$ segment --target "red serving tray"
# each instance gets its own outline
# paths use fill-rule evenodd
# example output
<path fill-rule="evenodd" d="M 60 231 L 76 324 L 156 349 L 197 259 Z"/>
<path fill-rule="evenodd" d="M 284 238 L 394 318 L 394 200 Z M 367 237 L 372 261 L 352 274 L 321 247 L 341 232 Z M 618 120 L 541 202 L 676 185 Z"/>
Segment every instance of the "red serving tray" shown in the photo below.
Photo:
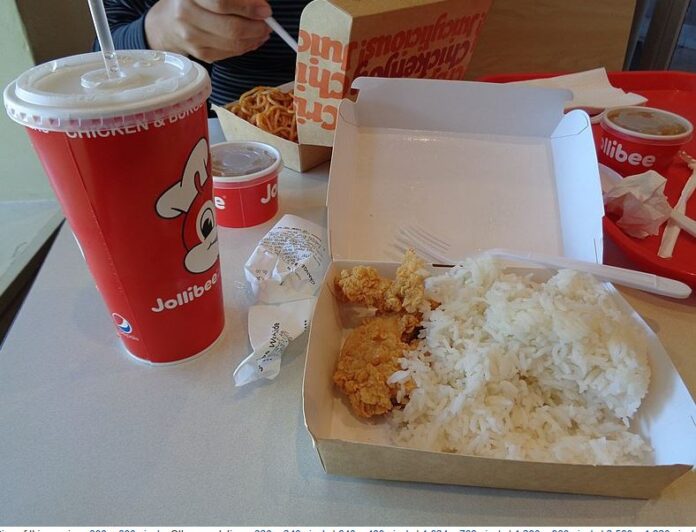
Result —
<path fill-rule="evenodd" d="M 608 214 L 603 220 L 604 234 L 613 240 L 620 249 L 643 270 L 683 281 L 696 290 L 696 238 L 681 230 L 672 258 L 664 259 L 657 256 L 662 236 L 663 226 L 659 235 L 638 239 L 626 235 Z M 671 111 L 683 116 L 696 125 L 696 73 L 665 71 L 628 71 L 608 73 L 609 79 L 613 86 L 642 95 L 648 99 L 645 105 Z M 687 165 L 676 156 L 674 162 L 663 174 L 667 179 L 665 193 L 671 205 L 676 203 L 691 172 Z M 479 81 L 502 83 L 557 76 L 558 73 L 524 74 L 509 74 L 483 77 Z M 686 215 L 696 220 L 696 197 L 693 197 L 687 206 Z M 683 149 L 696 158 L 696 135 Z M 594 125 L 593 130 L 596 144 L 599 138 L 599 125 Z"/>

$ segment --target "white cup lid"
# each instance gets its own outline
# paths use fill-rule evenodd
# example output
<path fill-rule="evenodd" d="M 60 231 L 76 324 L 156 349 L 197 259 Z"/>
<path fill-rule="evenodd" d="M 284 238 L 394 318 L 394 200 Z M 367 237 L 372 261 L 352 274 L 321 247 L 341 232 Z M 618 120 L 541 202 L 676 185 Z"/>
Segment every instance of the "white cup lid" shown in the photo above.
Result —
<path fill-rule="evenodd" d="M 117 51 L 117 56 L 122 73 L 118 79 L 108 79 L 101 53 L 97 52 L 58 59 L 32 68 L 21 75 L 4 90 L 4 100 L 8 115 L 14 120 L 28 127 L 59 131 L 80 131 L 122 127 L 136 123 L 166 118 L 174 112 L 182 112 L 202 104 L 210 93 L 210 80 L 203 67 L 178 54 L 147 50 Z"/>
<path fill-rule="evenodd" d="M 211 145 L 212 170 L 213 180 L 220 182 L 235 182 L 250 181 L 277 171 L 281 163 L 280 154 L 276 148 L 264 143 L 251 141 L 247 142 L 228 142 Z"/>

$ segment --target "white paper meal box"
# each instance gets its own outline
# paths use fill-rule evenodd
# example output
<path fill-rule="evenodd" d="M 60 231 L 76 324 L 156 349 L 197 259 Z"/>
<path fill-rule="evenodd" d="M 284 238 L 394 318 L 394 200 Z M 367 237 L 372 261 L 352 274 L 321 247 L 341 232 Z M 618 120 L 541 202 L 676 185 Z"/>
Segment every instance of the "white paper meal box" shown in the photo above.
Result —
<path fill-rule="evenodd" d="M 590 121 L 585 112 L 575 111 L 563 116 L 564 102 L 572 98 L 569 91 L 456 81 L 361 78 L 353 85 L 360 90 L 357 102 L 345 100 L 341 105 L 331 169 L 328 198 L 328 225 L 333 258 L 388 260 L 400 257 L 393 243 L 401 227 L 415 225 L 450 243 L 453 254 L 491 248 L 521 249 L 601 262 L 603 203 Z"/>
<path fill-rule="evenodd" d="M 305 422 L 325 471 L 331 474 L 366 478 L 598 495 L 637 498 L 654 498 L 668 485 L 691 470 L 696 461 L 696 406 L 685 385 L 657 337 L 639 316 L 635 315 L 648 335 L 648 355 L 651 368 L 651 380 L 648 393 L 631 424 L 631 429 L 647 439 L 655 451 L 653 465 L 631 466 L 599 466 L 485 458 L 467 455 L 409 449 L 395 446 L 391 442 L 386 420 L 362 420 L 354 415 L 347 401 L 334 387 L 332 378 L 346 329 L 345 319 L 328 283 L 323 286 L 316 304 L 310 332 L 303 386 L 303 403 Z M 398 264 L 360 261 L 334 261 L 327 273 L 327 280 L 333 280 L 342 269 L 361 264 L 373 265 L 382 275 L 393 278 Z M 634 312 L 616 291 L 617 302 L 629 312 Z M 442 273 L 446 269 L 434 267 L 433 274 Z"/>
<path fill-rule="evenodd" d="M 601 262 L 603 206 L 596 157 L 589 117 L 579 110 L 563 115 L 563 104 L 571 95 L 566 91 L 466 82 L 362 78 L 354 82 L 360 93 L 356 102 L 344 100 L 340 106 L 327 198 L 329 239 L 333 260 L 319 295 L 310 332 L 303 387 L 304 419 L 326 472 L 360 477 L 646 498 L 655 496 L 669 483 L 691 469 L 696 460 L 696 406 L 663 348 L 648 327 L 653 378 L 649 394 L 634 422 L 635 429 L 648 437 L 655 449 L 655 466 L 595 466 L 501 460 L 401 448 L 391 445 L 385 421 L 358 420 L 334 387 L 331 379 L 347 326 L 332 290 L 332 282 L 341 269 L 360 264 L 374 265 L 383 275 L 392 277 L 403 253 L 395 243 L 400 227 L 418 226 L 449 244 L 448 256 L 457 260 L 487 248 L 511 248 Z"/>

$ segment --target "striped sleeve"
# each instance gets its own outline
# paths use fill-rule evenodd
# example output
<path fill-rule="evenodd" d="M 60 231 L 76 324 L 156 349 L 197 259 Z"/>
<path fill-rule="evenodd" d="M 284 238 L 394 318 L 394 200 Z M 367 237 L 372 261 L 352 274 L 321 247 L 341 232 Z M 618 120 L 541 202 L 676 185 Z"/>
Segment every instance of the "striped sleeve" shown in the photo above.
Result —
<path fill-rule="evenodd" d="M 144 26 L 145 20 L 145 16 L 156 0 L 104 0 L 105 9 L 111 30 L 114 45 L 116 49 L 148 49 L 149 47 L 146 39 Z M 95 41 L 93 50 L 99 50 L 98 42 Z"/>
<path fill-rule="evenodd" d="M 196 60 L 206 68 L 211 76 L 213 89 L 210 101 L 221 105 L 235 100 L 244 92 L 258 85 L 277 85 L 294 80 L 296 55 L 277 35 L 272 34 L 271 38 L 260 48 L 242 56 L 232 57 L 209 64 Z M 116 49 L 149 49 L 145 33 L 145 17 L 148 11 L 159 0 L 103 0 Z M 297 37 L 301 12 L 309 0 L 268 0 L 273 12 L 274 17 L 292 36 Z M 98 43 L 94 44 L 94 51 L 99 50 Z"/>
<path fill-rule="evenodd" d="M 268 41 L 258 49 L 241 56 L 225 59 L 212 64 L 211 75 L 213 87 L 213 92 L 210 98 L 212 102 L 221 105 L 235 100 L 244 92 L 258 85 L 270 85 L 274 86 L 293 81 L 295 76 L 296 54 L 274 33 Z M 288 31 L 294 38 L 298 37 L 300 17 L 303 9 L 310 0 L 269 0 L 275 20 Z"/>

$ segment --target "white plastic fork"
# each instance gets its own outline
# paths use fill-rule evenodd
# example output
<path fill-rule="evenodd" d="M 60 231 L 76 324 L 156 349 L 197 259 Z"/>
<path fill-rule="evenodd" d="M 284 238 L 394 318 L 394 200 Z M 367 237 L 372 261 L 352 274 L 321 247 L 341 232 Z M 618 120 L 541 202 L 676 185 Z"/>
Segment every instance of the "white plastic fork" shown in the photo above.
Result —
<path fill-rule="evenodd" d="M 683 161 L 687 163 L 692 172 L 683 189 L 677 202 L 672 211 L 671 218 L 668 222 L 663 234 L 660 246 L 658 252 L 658 256 L 662 258 L 671 258 L 681 229 L 684 229 L 692 234 L 689 225 L 684 225 L 689 219 L 685 217 L 686 206 L 691 196 L 696 189 L 696 160 L 684 151 L 682 150 L 679 155 Z"/>
<path fill-rule="evenodd" d="M 551 256 L 530 252 L 523 252 L 501 249 L 492 249 L 485 252 L 491 255 L 510 260 L 556 268 L 566 268 L 593 274 L 597 279 L 656 294 L 681 299 L 689 297 L 691 293 L 691 287 L 679 281 L 651 274 L 628 269 L 583 261 L 563 257 Z M 396 247 L 402 250 L 411 247 L 426 257 L 443 264 L 453 264 L 457 262 L 448 256 L 449 244 L 445 241 L 431 234 L 425 229 L 415 226 L 401 228 L 396 239 Z"/>
<path fill-rule="evenodd" d="M 265 19 L 266 24 L 293 50 L 296 54 L 298 51 L 298 43 L 273 17 L 269 17 Z"/>

